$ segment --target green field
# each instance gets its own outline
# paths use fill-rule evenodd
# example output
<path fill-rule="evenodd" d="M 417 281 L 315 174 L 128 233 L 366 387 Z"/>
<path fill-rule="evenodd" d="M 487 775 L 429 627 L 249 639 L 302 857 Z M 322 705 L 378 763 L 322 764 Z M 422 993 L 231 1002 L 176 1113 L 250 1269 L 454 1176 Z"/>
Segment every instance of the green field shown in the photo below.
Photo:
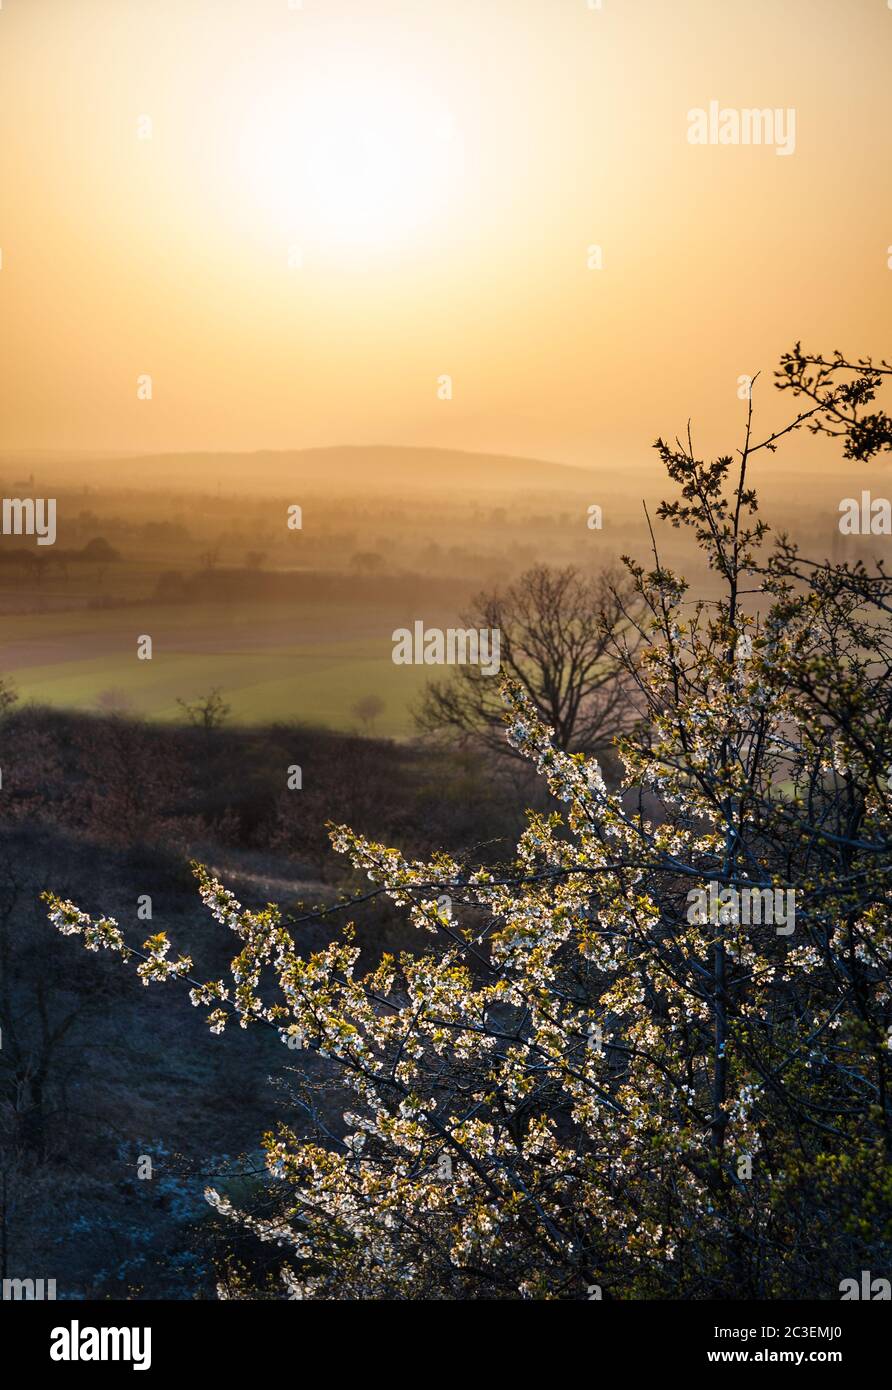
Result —
<path fill-rule="evenodd" d="M 4 616 L 2 620 L 3 672 L 12 678 L 21 699 L 71 709 L 92 710 L 112 698 L 134 713 L 159 721 L 183 718 L 177 699 L 193 700 L 217 685 L 231 708 L 231 720 L 248 724 L 282 720 L 303 722 L 345 730 L 358 726 L 351 707 L 363 696 L 377 695 L 385 708 L 372 727 L 377 734 L 403 738 L 414 731 L 409 708 L 433 672 L 423 667 L 395 666 L 391 659 L 392 628 L 410 620 L 406 612 L 388 614 L 324 605 L 274 612 L 256 606 L 187 608 L 141 605 L 136 608 Z M 137 658 L 137 638 L 145 633 L 153 638 L 152 660 Z"/>

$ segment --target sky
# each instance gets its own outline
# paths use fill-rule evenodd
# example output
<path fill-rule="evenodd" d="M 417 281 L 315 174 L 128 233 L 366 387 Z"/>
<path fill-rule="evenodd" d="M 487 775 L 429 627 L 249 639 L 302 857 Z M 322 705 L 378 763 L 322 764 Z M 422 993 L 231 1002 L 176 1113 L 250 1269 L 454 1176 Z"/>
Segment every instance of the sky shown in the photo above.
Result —
<path fill-rule="evenodd" d="M 404 0 L 135 0 L 1 0 L 0 26 L 0 451 L 117 452 L 281 450 L 343 444 L 421 445 L 520 454 L 584 465 L 626 465 L 694 418 L 703 450 L 728 448 L 741 424 L 740 376 L 764 373 L 755 399 L 767 426 L 785 418 L 790 404 L 769 389 L 777 357 L 799 337 L 809 350 L 890 357 L 892 198 L 885 148 L 892 123 L 892 8 L 883 0 L 602 0 Z M 692 144 L 690 111 L 719 108 L 795 111 L 792 153 L 764 144 Z"/>

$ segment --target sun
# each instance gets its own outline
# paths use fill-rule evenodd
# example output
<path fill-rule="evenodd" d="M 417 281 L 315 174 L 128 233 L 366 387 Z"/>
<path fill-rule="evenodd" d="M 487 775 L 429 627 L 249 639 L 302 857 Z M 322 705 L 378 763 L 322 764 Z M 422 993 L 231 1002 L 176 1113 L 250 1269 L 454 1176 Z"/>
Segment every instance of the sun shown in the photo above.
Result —
<path fill-rule="evenodd" d="M 240 185 L 260 217 L 272 218 L 294 238 L 323 246 L 398 247 L 418 235 L 442 213 L 454 192 L 460 161 L 460 146 L 451 112 L 415 76 L 342 65 L 339 69 L 316 74 L 299 84 L 283 84 L 251 105 L 241 128 L 239 143 Z"/>

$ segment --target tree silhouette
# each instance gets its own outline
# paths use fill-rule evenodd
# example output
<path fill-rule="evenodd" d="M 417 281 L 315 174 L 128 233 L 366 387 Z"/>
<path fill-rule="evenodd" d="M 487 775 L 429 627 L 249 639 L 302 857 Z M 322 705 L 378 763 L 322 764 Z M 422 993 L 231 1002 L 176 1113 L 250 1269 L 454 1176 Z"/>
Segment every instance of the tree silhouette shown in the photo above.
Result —
<path fill-rule="evenodd" d="M 634 596 L 626 578 L 608 570 L 590 577 L 572 566 L 559 569 L 541 565 L 529 570 L 505 591 L 478 595 L 471 610 L 461 615 L 461 628 L 499 630 L 501 670 L 524 688 L 541 718 L 553 728 L 557 745 L 567 751 L 605 751 L 620 731 L 630 725 L 635 713 L 614 646 L 621 633 L 635 646 L 638 635 L 628 613 Z M 497 753 L 516 753 L 505 743 L 503 723 L 504 707 L 499 682 L 474 665 L 458 665 L 447 680 L 430 682 L 414 714 L 419 730 L 478 742 Z"/>

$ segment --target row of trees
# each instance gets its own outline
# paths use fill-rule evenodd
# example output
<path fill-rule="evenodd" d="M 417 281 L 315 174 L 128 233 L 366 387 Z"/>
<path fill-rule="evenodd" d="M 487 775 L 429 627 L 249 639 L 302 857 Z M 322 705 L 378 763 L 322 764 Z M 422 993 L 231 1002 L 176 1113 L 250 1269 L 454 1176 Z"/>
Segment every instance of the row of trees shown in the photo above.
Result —
<path fill-rule="evenodd" d="M 688 436 L 655 445 L 678 495 L 658 508 L 662 522 L 688 530 L 721 581 L 721 598 L 701 602 L 661 560 L 656 537 L 649 562 L 627 562 L 633 601 L 607 631 L 603 653 L 634 691 L 640 718 L 617 737 L 623 783 L 611 791 L 595 758 L 567 748 L 553 693 L 506 674 L 507 740 L 540 771 L 561 811 L 531 814 L 513 863 L 473 870 L 444 852 L 422 863 L 342 825 L 332 828 L 333 843 L 371 883 L 418 927 L 418 946 L 360 973 L 354 927 L 308 957 L 278 907 L 248 910 L 200 866 L 195 866 L 203 905 L 237 940 L 231 978 L 198 981 L 188 958 L 173 959 L 163 932 L 136 949 L 115 923 L 48 894 L 50 918 L 58 930 L 134 963 L 143 982 L 184 979 L 217 1033 L 232 1019 L 277 1030 L 284 1044 L 324 1056 L 350 1098 L 335 1126 L 306 1083 L 292 1121 L 264 1138 L 271 1184 L 262 1208 L 237 1210 L 226 1194 L 207 1193 L 221 1215 L 279 1248 L 284 1293 L 315 1297 L 837 1297 L 840 1280 L 888 1267 L 892 1229 L 892 944 L 889 877 L 892 866 L 892 583 L 883 570 L 805 560 L 785 537 L 770 545 L 751 478 L 756 463 L 800 427 L 837 435 L 847 456 L 863 462 L 890 448 L 889 417 L 872 407 L 891 366 L 805 355 L 798 346 L 782 360 L 777 384 L 802 406 L 786 427 L 759 438 L 751 405 L 737 452 L 704 462 Z M 690 910 L 691 895 L 711 885 L 725 893 L 780 889 L 795 895 L 795 930 L 789 938 L 722 912 L 708 921 Z M 221 1293 L 251 1293 L 251 1280 L 231 1275 Z"/>

